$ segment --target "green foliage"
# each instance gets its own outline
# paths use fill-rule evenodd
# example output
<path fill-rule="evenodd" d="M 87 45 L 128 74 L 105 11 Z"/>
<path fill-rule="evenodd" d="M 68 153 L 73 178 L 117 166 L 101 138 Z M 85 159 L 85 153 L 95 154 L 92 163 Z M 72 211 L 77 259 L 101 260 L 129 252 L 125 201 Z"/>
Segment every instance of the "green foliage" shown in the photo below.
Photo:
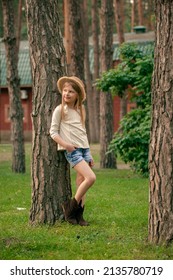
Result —
<path fill-rule="evenodd" d="M 150 127 L 150 119 L 151 121 L 150 112 L 150 107 L 146 107 L 145 109 L 138 108 L 133 110 L 126 115 L 121 121 L 120 128 L 122 129 L 116 133 L 115 133 L 114 137 L 109 147 L 110 151 L 115 151 L 116 155 L 119 154 L 122 159 L 125 163 L 130 163 L 133 170 L 146 176 L 148 175 L 148 149 L 149 145 Z"/>
<path fill-rule="evenodd" d="M 132 84 L 130 85 L 134 84 L 134 77 L 133 73 L 129 72 L 129 71 L 128 67 L 124 67 L 124 69 L 122 65 L 118 65 L 120 66 L 115 69 L 112 69 L 108 71 L 103 73 L 101 79 L 97 80 L 97 87 L 104 92 L 106 92 L 110 91 L 113 95 L 117 95 L 121 97 L 123 96 L 124 92 L 128 86 L 128 85 Z"/>
<path fill-rule="evenodd" d="M 119 63 L 115 69 L 111 69 L 103 73 L 100 79 L 97 79 L 96 84 L 97 88 L 103 91 L 103 92 L 107 92 L 110 91 L 111 93 L 119 96 L 122 97 L 125 91 L 128 87 L 129 85 L 133 87 L 138 85 L 140 79 L 141 81 L 141 76 L 144 77 L 144 72 L 147 72 L 147 78 L 150 73 L 151 66 L 149 58 L 145 58 L 147 57 L 140 51 L 138 46 L 134 43 L 125 43 L 121 45 L 120 49 L 120 53 L 121 63 Z M 147 67 L 150 66 L 148 70 L 147 71 Z M 148 81 L 146 77 L 146 82 Z"/>
<path fill-rule="evenodd" d="M 130 164 L 135 171 L 144 175 L 148 175 L 148 151 L 150 132 L 150 123 L 151 115 L 150 117 L 151 97 L 151 83 L 153 68 L 153 52 L 148 56 L 147 56 L 139 50 L 136 44 L 132 44 L 124 43 L 120 49 L 120 55 L 122 62 L 115 68 L 103 73 L 102 77 L 97 82 L 97 87 L 103 91 L 111 91 L 112 93 L 122 97 L 125 91 L 131 85 L 132 100 L 136 102 L 137 108 L 126 115 L 120 122 L 120 129 L 114 136 L 109 148 L 109 152 L 115 151 L 116 155 L 119 154 L 123 161 Z"/>
<path fill-rule="evenodd" d="M 127 62 L 129 66 L 133 66 L 133 65 L 137 58 L 138 59 L 139 59 L 143 57 L 143 55 L 142 51 L 141 51 L 136 43 L 123 43 L 120 47 L 120 58 L 122 61 L 126 61 Z"/>
<path fill-rule="evenodd" d="M 136 79 L 134 85 L 135 83 L 135 91 L 136 93 L 133 98 L 135 102 L 136 102 L 138 107 L 144 108 L 149 105 L 151 105 L 151 86 L 152 78 L 153 66 L 154 60 L 153 62 L 153 57 L 152 55 L 150 56 L 144 56 L 144 58 L 142 59 L 137 60 L 135 64 L 135 75 Z"/>

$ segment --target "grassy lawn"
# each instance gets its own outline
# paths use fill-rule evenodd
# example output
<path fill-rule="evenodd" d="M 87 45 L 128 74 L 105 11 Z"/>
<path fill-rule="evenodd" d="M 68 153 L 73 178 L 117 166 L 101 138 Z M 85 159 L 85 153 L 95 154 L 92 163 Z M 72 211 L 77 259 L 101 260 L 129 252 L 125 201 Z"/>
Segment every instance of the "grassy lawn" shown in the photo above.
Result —
<path fill-rule="evenodd" d="M 29 212 L 31 200 L 31 189 L 30 166 L 31 145 L 26 143 L 27 172 L 23 175 L 11 173 L 11 146 L 6 144 L 0 144 L 0 195 L 0 259 L 5 260 L 23 260 L 27 259 L 34 260 L 73 260 L 105 260 L 134 260 L 141 259 L 148 260 L 152 259 L 157 260 L 164 260 L 173 259 L 173 244 L 169 247 L 151 245 L 147 242 L 148 220 L 148 179 L 136 175 L 130 170 L 126 168 L 116 170 L 104 170 L 99 168 L 99 150 L 97 145 L 91 146 L 93 155 L 96 163 L 94 168 L 97 178 L 95 185 L 89 191 L 87 195 L 85 217 L 90 223 L 89 227 L 74 226 L 64 222 L 62 223 L 58 222 L 53 226 L 44 225 L 34 227 L 29 224 Z M 73 186 L 75 178 L 73 170 L 71 173 Z"/>

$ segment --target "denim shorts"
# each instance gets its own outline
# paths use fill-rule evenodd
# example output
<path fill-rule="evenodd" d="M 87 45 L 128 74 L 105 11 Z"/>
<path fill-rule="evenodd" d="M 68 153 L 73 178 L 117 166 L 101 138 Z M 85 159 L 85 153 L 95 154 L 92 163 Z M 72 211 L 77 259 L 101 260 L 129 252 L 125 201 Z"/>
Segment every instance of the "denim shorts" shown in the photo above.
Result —
<path fill-rule="evenodd" d="M 65 156 L 68 162 L 70 163 L 71 167 L 73 167 L 81 161 L 84 160 L 88 163 L 91 162 L 92 158 L 90 153 L 90 149 L 88 148 L 76 148 L 73 152 L 69 152 L 65 151 Z"/>

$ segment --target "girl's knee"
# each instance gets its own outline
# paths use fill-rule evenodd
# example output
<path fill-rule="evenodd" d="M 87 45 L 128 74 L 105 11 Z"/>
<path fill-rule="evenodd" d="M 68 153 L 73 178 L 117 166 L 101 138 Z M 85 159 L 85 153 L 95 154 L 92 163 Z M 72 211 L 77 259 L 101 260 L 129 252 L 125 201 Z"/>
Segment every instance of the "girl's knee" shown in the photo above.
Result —
<path fill-rule="evenodd" d="M 94 173 L 88 178 L 90 186 L 93 185 L 96 180 L 96 175 Z"/>

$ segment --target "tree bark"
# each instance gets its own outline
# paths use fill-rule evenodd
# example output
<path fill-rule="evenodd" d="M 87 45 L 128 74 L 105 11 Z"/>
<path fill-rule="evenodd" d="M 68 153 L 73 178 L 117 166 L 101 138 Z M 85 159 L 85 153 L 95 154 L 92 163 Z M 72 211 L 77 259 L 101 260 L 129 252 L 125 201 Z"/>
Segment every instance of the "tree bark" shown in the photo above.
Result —
<path fill-rule="evenodd" d="M 121 96 L 120 103 L 120 121 L 127 113 L 127 90 L 125 90 L 122 97 Z"/>
<path fill-rule="evenodd" d="M 83 28 L 85 36 L 84 37 L 84 43 L 85 57 L 84 61 L 85 73 L 86 80 L 87 98 L 87 108 L 88 112 L 89 130 L 89 138 L 91 143 L 94 143 L 95 141 L 95 121 L 93 121 L 94 119 L 94 104 L 92 88 L 92 80 L 90 68 L 89 51 L 89 42 L 88 23 L 88 17 L 87 0 L 84 0 L 83 3 Z"/>
<path fill-rule="evenodd" d="M 135 25 L 135 0 L 131 3 L 131 32 L 133 32 L 133 29 Z"/>
<path fill-rule="evenodd" d="M 11 127 L 11 132 L 12 150 L 13 148 L 12 157 L 12 171 L 19 173 L 25 173 L 25 153 L 24 144 L 23 121 L 23 111 L 21 102 L 20 85 L 20 80 L 18 74 L 18 55 L 16 45 L 16 37 L 14 27 L 14 15 L 13 0 L 2 0 L 3 15 L 4 37 L 5 48 L 6 52 L 7 72 L 7 79 L 9 98 L 10 113 Z"/>
<path fill-rule="evenodd" d="M 82 19 L 81 15 L 82 7 L 81 1 L 75 0 L 70 0 L 68 5 L 69 9 L 69 19 L 71 35 L 71 71 L 72 75 L 75 75 L 84 81 L 85 80 L 84 73 L 84 35 L 83 28 Z"/>
<path fill-rule="evenodd" d="M 116 25 L 117 31 L 119 42 L 120 45 L 125 42 L 124 33 L 123 23 L 121 11 L 122 3 L 121 5 L 121 0 L 114 0 L 114 4 L 115 18 Z"/>
<path fill-rule="evenodd" d="M 64 156 L 63 152 L 57 152 L 57 147 L 55 143 L 50 137 L 49 132 L 53 110 L 61 102 L 61 96 L 57 92 L 57 80 L 66 73 L 66 65 L 65 50 L 63 44 L 63 40 L 60 29 L 57 1 L 26 0 L 28 34 L 29 38 L 31 63 L 33 82 L 33 101 L 32 118 L 33 128 L 32 151 L 32 202 L 30 216 L 30 221 L 34 224 L 38 223 L 42 224 L 44 223 L 53 224 L 62 215 L 61 203 L 69 197 L 71 197 L 70 171 L 69 166 Z"/>
<path fill-rule="evenodd" d="M 98 6 L 98 1 L 96 0 L 92 0 L 92 28 L 93 46 L 94 60 L 93 79 L 94 83 L 99 77 L 99 57 L 100 53 L 99 48 L 99 26 L 98 13 L 98 9 L 97 4 Z M 100 136 L 100 95 L 99 90 L 97 90 L 93 85 L 93 94 L 94 112 L 93 117 L 95 124 L 95 139 L 93 139 L 93 142 L 99 142 Z"/>
<path fill-rule="evenodd" d="M 115 18 L 116 25 L 119 42 L 119 45 L 123 44 L 125 41 L 124 32 L 122 16 L 121 12 L 122 10 L 122 0 L 114 0 L 114 4 Z M 127 112 L 127 103 L 126 92 L 124 92 L 124 94 L 122 98 L 120 100 L 120 120 L 124 117 Z"/>
<path fill-rule="evenodd" d="M 172 68 L 173 54 L 172 50 L 173 44 L 172 40 L 173 32 L 172 17 L 173 19 L 173 3 L 171 0 L 167 1 L 159 0 L 155 2 L 156 30 L 155 57 L 154 64 L 154 72 L 152 84 L 152 119 L 150 143 L 149 156 L 150 182 L 149 216 L 149 231 L 148 238 L 150 242 L 158 244 L 159 243 L 169 243 L 173 238 L 173 156 L 173 95 L 173 81 Z"/>
<path fill-rule="evenodd" d="M 113 136 L 113 101 L 112 96 L 110 92 L 105 93 L 101 91 L 100 96 L 100 168 L 116 168 L 116 162 L 114 153 L 107 153 L 108 147 Z M 113 1 L 111 0 L 110 1 L 102 0 L 101 13 L 100 17 L 101 19 L 101 23 L 100 27 L 101 31 L 101 71 L 103 72 L 109 70 L 112 65 L 113 56 L 112 58 L 113 51 L 112 47 L 113 43 L 113 19 L 114 15 L 113 10 Z"/>
<path fill-rule="evenodd" d="M 153 18 L 154 10 L 153 8 L 154 4 L 154 0 L 148 0 L 148 12 L 147 16 L 148 14 L 147 21 L 147 29 L 150 30 L 154 30 L 154 22 Z"/>
<path fill-rule="evenodd" d="M 84 31 L 82 19 L 83 15 L 83 5 L 82 1 L 74 0 L 70 0 L 68 5 L 69 9 L 69 18 L 71 37 L 71 64 L 70 68 L 71 70 L 71 74 L 76 76 L 80 78 L 84 83 L 85 84 L 84 62 Z M 89 115 L 88 110 L 87 101 L 85 101 L 86 115 L 86 128 L 89 140 L 90 142 L 89 123 Z"/>
<path fill-rule="evenodd" d="M 142 4 L 142 0 L 138 0 L 138 23 L 139 25 L 143 25 L 143 15 Z"/>
<path fill-rule="evenodd" d="M 71 34 L 69 26 L 69 1 L 71 0 L 64 0 L 64 37 L 66 53 L 67 62 L 68 74 L 69 75 L 71 75 L 71 71 L 70 67 L 71 63 Z"/>
<path fill-rule="evenodd" d="M 17 39 L 16 41 L 17 53 L 19 53 L 20 45 L 21 32 L 22 18 L 22 6 L 23 0 L 19 0 L 18 7 L 18 19 L 17 23 L 18 21 L 17 26 Z"/>

